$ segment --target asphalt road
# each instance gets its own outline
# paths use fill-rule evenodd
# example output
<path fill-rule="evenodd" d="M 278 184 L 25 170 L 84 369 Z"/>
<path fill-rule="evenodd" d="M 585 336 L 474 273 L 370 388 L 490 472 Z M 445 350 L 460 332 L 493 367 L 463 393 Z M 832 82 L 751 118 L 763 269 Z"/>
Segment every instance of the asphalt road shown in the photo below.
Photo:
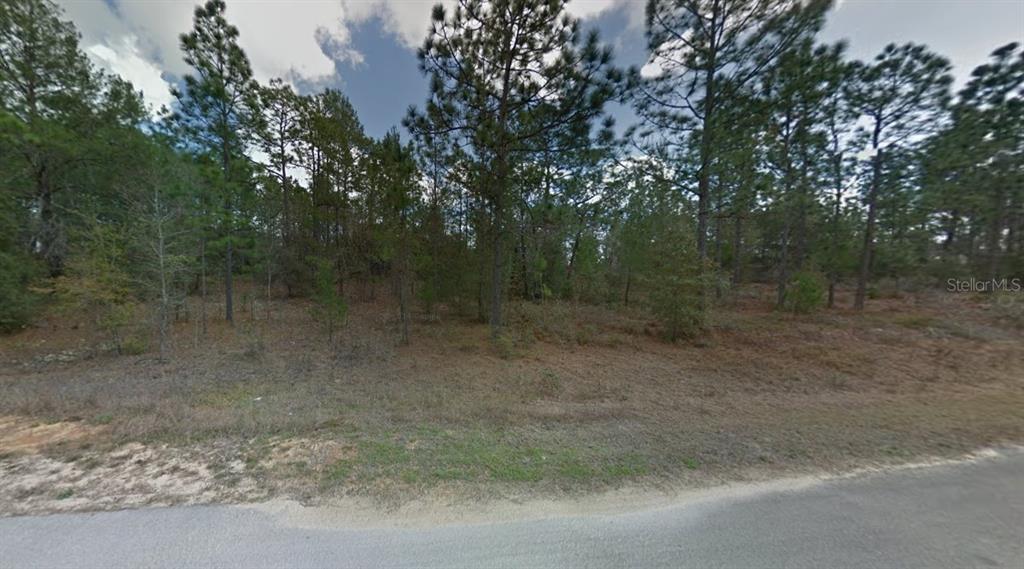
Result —
<path fill-rule="evenodd" d="M 469 567 L 723 567 L 894 568 L 907 567 L 1024 567 L 1024 453 L 1015 453 L 971 463 L 930 467 L 840 479 L 795 489 L 689 501 L 640 512 L 468 525 L 366 529 L 334 524 L 297 524 L 267 509 L 236 506 L 206 506 L 0 519 L 0 567 L 127 567 Z"/>

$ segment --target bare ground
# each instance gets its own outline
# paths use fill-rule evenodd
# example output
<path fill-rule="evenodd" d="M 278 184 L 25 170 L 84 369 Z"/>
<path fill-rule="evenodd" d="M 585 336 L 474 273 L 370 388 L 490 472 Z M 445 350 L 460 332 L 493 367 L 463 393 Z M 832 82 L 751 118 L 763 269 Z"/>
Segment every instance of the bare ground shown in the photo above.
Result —
<path fill-rule="evenodd" d="M 656 337 L 657 326 L 641 313 L 556 303 L 513 306 L 511 336 L 496 346 L 489 343 L 485 326 L 449 313 L 415 322 L 412 346 L 398 346 L 393 308 L 377 302 L 354 302 L 347 327 L 335 348 L 309 318 L 310 306 L 302 301 L 275 301 L 268 324 L 264 306 L 240 317 L 235 329 L 215 320 L 203 340 L 194 321 L 177 323 L 174 359 L 162 364 L 150 353 L 123 357 L 107 353 L 83 323 L 55 317 L 21 334 L 0 338 L 0 513 L 7 514 L 159 504 L 262 500 L 280 496 L 323 505 L 344 496 L 360 496 L 391 507 L 428 495 L 451 501 L 565 495 L 627 487 L 690 487 L 909 462 L 925 457 L 953 457 L 980 447 L 1024 441 L 1024 334 L 1019 326 L 1021 301 L 931 292 L 874 300 L 863 315 L 840 309 L 799 317 L 770 311 L 770 291 L 751 286 L 717 310 L 709 333 L 690 343 L 668 344 Z"/>

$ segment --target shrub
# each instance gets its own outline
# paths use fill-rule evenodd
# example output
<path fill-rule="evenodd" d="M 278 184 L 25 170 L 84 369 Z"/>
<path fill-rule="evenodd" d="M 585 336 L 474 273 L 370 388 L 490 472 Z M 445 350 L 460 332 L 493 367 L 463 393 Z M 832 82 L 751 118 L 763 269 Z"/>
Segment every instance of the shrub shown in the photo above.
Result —
<path fill-rule="evenodd" d="M 648 292 L 647 299 L 649 308 L 662 324 L 666 338 L 671 341 L 684 338 L 693 338 L 706 326 L 708 303 L 714 277 L 713 271 L 702 263 L 698 255 L 690 228 L 680 216 L 673 215 L 656 221 L 653 234 L 657 236 L 647 252 L 648 262 L 644 264 L 646 268 L 641 280 Z"/>
<path fill-rule="evenodd" d="M 83 244 L 67 264 L 65 275 L 57 278 L 55 282 L 56 293 L 66 310 L 81 312 L 92 316 L 98 329 L 107 334 L 113 349 L 119 353 L 123 351 L 124 330 L 137 322 L 135 299 L 133 295 L 131 276 L 122 268 L 126 265 L 125 237 L 117 228 L 96 224 L 83 235 Z"/>
<path fill-rule="evenodd" d="M 507 331 L 504 331 L 494 338 L 493 343 L 496 351 L 501 359 L 512 359 L 518 355 L 517 343 L 513 337 L 513 335 Z"/>
<path fill-rule="evenodd" d="M 33 264 L 27 259 L 23 259 L 7 253 L 0 252 L 0 332 L 9 332 L 22 328 L 30 321 L 37 299 L 28 287 L 33 275 Z"/>
<path fill-rule="evenodd" d="M 1018 329 L 1024 329 L 1024 293 L 1017 291 L 1000 291 L 992 295 L 991 307 L 998 319 Z"/>
<path fill-rule="evenodd" d="M 145 353 L 149 347 L 148 342 L 144 337 L 137 335 L 130 335 L 122 340 L 120 344 L 120 353 L 128 355 L 139 355 Z"/>
<path fill-rule="evenodd" d="M 312 262 L 315 266 L 312 299 L 315 304 L 313 311 L 313 317 L 324 326 L 328 334 L 329 342 L 333 344 L 335 331 L 344 324 L 347 314 L 348 306 L 343 296 L 339 293 L 334 270 L 328 261 L 321 259 L 313 259 Z"/>
<path fill-rule="evenodd" d="M 695 337 L 706 325 L 706 310 L 705 306 L 707 291 L 704 285 L 705 280 L 696 269 L 691 273 L 686 273 L 680 269 L 665 274 L 652 282 L 649 300 L 652 311 L 664 327 L 664 332 L 667 339 L 673 341 L 678 339 Z"/>
<path fill-rule="evenodd" d="M 821 274 L 814 271 L 804 270 L 796 273 L 791 280 L 786 298 L 787 308 L 795 313 L 803 314 L 812 313 L 824 304 L 827 287 L 826 280 Z"/>

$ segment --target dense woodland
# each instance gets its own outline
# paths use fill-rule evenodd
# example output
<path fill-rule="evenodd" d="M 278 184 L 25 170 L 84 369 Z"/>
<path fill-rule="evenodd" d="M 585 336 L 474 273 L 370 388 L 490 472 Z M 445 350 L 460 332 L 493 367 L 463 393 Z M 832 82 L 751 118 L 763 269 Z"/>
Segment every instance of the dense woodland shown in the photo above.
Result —
<path fill-rule="evenodd" d="M 398 341 L 409 342 L 411 315 L 461 314 L 488 322 L 499 339 L 511 302 L 571 301 L 648 310 L 671 339 L 700 334 L 717 303 L 743 282 L 772 283 L 780 310 L 808 311 L 836 305 L 836 286 L 855 290 L 854 308 L 863 308 L 880 278 L 938 286 L 950 277 L 996 278 L 1024 274 L 1024 52 L 1018 44 L 997 47 L 956 94 L 948 60 L 923 45 L 889 45 L 871 61 L 850 61 L 843 44 L 825 45 L 816 40 L 831 4 L 821 0 L 650 0 L 646 20 L 650 57 L 643 69 L 618 68 L 610 48 L 565 11 L 565 0 L 460 0 L 453 10 L 435 7 L 418 60 L 430 89 L 401 125 L 379 140 L 365 134 L 354 107 L 340 90 L 298 94 L 286 80 L 257 84 L 224 1 L 212 0 L 195 10 L 193 29 L 180 37 L 182 53 L 191 71 L 175 89 L 172 109 L 147 109 L 132 84 L 97 69 L 82 51 L 75 28 L 50 0 L 5 0 L 0 15 L 0 328 L 15 332 L 49 310 L 69 309 L 90 316 L 119 350 L 123 326 L 145 319 L 162 356 L 172 351 L 168 331 L 173 321 L 188 319 L 201 336 L 212 319 L 233 321 L 240 310 L 273 322 L 273 304 L 285 296 L 312 299 L 314 318 L 332 338 L 368 282 L 395 299 Z M 633 107 L 638 124 L 616 126 L 607 114 L 614 104 Z M 238 278 L 258 285 L 264 296 L 244 302 L 235 291 Z"/>

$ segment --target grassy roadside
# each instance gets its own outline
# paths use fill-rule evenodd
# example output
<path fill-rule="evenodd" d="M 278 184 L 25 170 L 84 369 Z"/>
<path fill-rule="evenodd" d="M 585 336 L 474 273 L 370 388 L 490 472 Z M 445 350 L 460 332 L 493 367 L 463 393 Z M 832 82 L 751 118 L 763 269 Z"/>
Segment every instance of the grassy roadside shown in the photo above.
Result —
<path fill-rule="evenodd" d="M 1021 330 L 977 298 L 906 298 L 877 301 L 865 316 L 836 311 L 801 317 L 770 312 L 755 294 L 719 311 L 710 334 L 699 343 L 668 345 L 649 334 L 639 315 L 560 305 L 518 308 L 514 354 L 490 345 L 484 326 L 456 319 L 419 322 L 412 347 L 396 347 L 385 307 L 357 305 L 340 349 L 332 350 L 306 330 L 305 307 L 295 303 L 278 307 L 274 329 L 210 330 L 216 341 L 181 350 L 177 360 L 163 365 L 141 357 L 46 358 L 46 354 L 74 352 L 81 339 L 71 327 L 0 340 L 0 512 L 13 513 L 163 503 L 233 501 L 285 496 L 316 503 L 341 495 L 362 495 L 390 504 L 434 493 L 487 499 L 505 496 L 578 494 L 629 485 L 690 486 L 909 461 L 928 456 L 954 456 L 983 446 L 1024 441 L 1024 345 Z M 181 328 L 180 345 L 187 346 L 189 329 Z"/>

